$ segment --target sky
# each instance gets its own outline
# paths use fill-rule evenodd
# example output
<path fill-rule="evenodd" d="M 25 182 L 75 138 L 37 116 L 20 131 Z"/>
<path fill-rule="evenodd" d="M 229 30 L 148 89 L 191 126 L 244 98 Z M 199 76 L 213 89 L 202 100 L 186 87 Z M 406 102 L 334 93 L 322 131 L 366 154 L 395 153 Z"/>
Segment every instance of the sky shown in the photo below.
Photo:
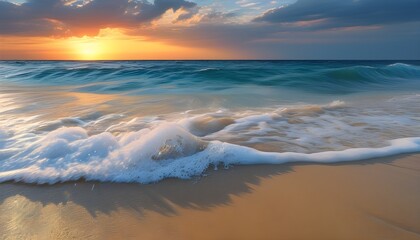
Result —
<path fill-rule="evenodd" d="M 420 59 L 420 0 L 153 0 L 0 0 L 0 59 L 92 60 L 171 59 L 368 59 Z"/>

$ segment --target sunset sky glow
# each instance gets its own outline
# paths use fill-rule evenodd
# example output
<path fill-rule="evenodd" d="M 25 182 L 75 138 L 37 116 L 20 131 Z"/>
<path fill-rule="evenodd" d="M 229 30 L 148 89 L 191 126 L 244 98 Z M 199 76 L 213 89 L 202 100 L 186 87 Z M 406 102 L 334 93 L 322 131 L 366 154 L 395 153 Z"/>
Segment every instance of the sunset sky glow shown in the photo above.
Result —
<path fill-rule="evenodd" d="M 155 59 L 420 59 L 420 1 L 416 0 L 296 0 L 239 0 L 233 1 L 211 0 L 148 0 L 10 0 L 0 2 L 0 59 L 70 59 L 74 60 Z"/>

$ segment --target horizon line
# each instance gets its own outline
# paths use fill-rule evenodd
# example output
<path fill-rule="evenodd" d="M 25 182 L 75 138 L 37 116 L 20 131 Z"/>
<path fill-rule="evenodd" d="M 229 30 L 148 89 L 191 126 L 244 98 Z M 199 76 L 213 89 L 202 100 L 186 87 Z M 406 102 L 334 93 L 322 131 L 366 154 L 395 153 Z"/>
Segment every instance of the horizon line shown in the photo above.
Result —
<path fill-rule="evenodd" d="M 63 61 L 84 62 L 107 61 L 420 61 L 420 59 L 94 59 L 90 60 L 74 59 L 0 59 L 0 61 Z"/>

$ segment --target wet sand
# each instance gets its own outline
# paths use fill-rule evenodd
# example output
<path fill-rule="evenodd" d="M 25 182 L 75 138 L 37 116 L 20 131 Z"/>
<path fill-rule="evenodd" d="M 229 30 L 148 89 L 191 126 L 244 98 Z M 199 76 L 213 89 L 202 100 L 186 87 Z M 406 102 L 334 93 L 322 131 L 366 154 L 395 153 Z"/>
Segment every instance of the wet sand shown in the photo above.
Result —
<path fill-rule="evenodd" d="M 0 239 L 209 239 L 420 239 L 420 154 L 328 165 L 298 164 L 247 166 L 236 166 L 228 170 L 209 171 L 208 176 L 189 180 L 169 179 L 156 184 L 145 185 L 135 184 L 119 184 L 91 182 L 75 182 L 43 186 L 17 183 L 0 183 Z"/>

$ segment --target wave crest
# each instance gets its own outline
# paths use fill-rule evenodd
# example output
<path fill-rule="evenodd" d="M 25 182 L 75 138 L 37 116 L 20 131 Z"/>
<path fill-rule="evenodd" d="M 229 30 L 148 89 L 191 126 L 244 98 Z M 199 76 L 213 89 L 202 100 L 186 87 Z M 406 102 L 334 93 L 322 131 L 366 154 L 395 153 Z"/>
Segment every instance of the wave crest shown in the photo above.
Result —
<path fill-rule="evenodd" d="M 88 180 L 118 182 L 130 182 L 149 183 L 172 177 L 184 179 L 201 174 L 211 165 L 216 166 L 220 164 L 227 166 L 234 164 L 279 164 L 289 162 L 303 162 L 326 163 L 361 160 L 369 158 L 388 156 L 396 154 L 416 152 L 420 151 L 420 138 L 404 138 L 391 141 L 389 146 L 377 148 L 356 148 L 339 151 L 330 151 L 306 154 L 290 152 L 263 152 L 248 147 L 217 141 L 202 141 L 178 124 L 172 123 L 165 123 L 151 129 L 147 128 L 134 132 L 129 132 L 119 137 L 106 132 L 91 136 L 81 127 L 64 127 L 53 131 L 34 143 L 26 150 L 6 160 L 0 162 L 0 182 L 9 181 L 21 181 L 31 183 L 52 183 L 76 180 L 82 178 Z"/>

